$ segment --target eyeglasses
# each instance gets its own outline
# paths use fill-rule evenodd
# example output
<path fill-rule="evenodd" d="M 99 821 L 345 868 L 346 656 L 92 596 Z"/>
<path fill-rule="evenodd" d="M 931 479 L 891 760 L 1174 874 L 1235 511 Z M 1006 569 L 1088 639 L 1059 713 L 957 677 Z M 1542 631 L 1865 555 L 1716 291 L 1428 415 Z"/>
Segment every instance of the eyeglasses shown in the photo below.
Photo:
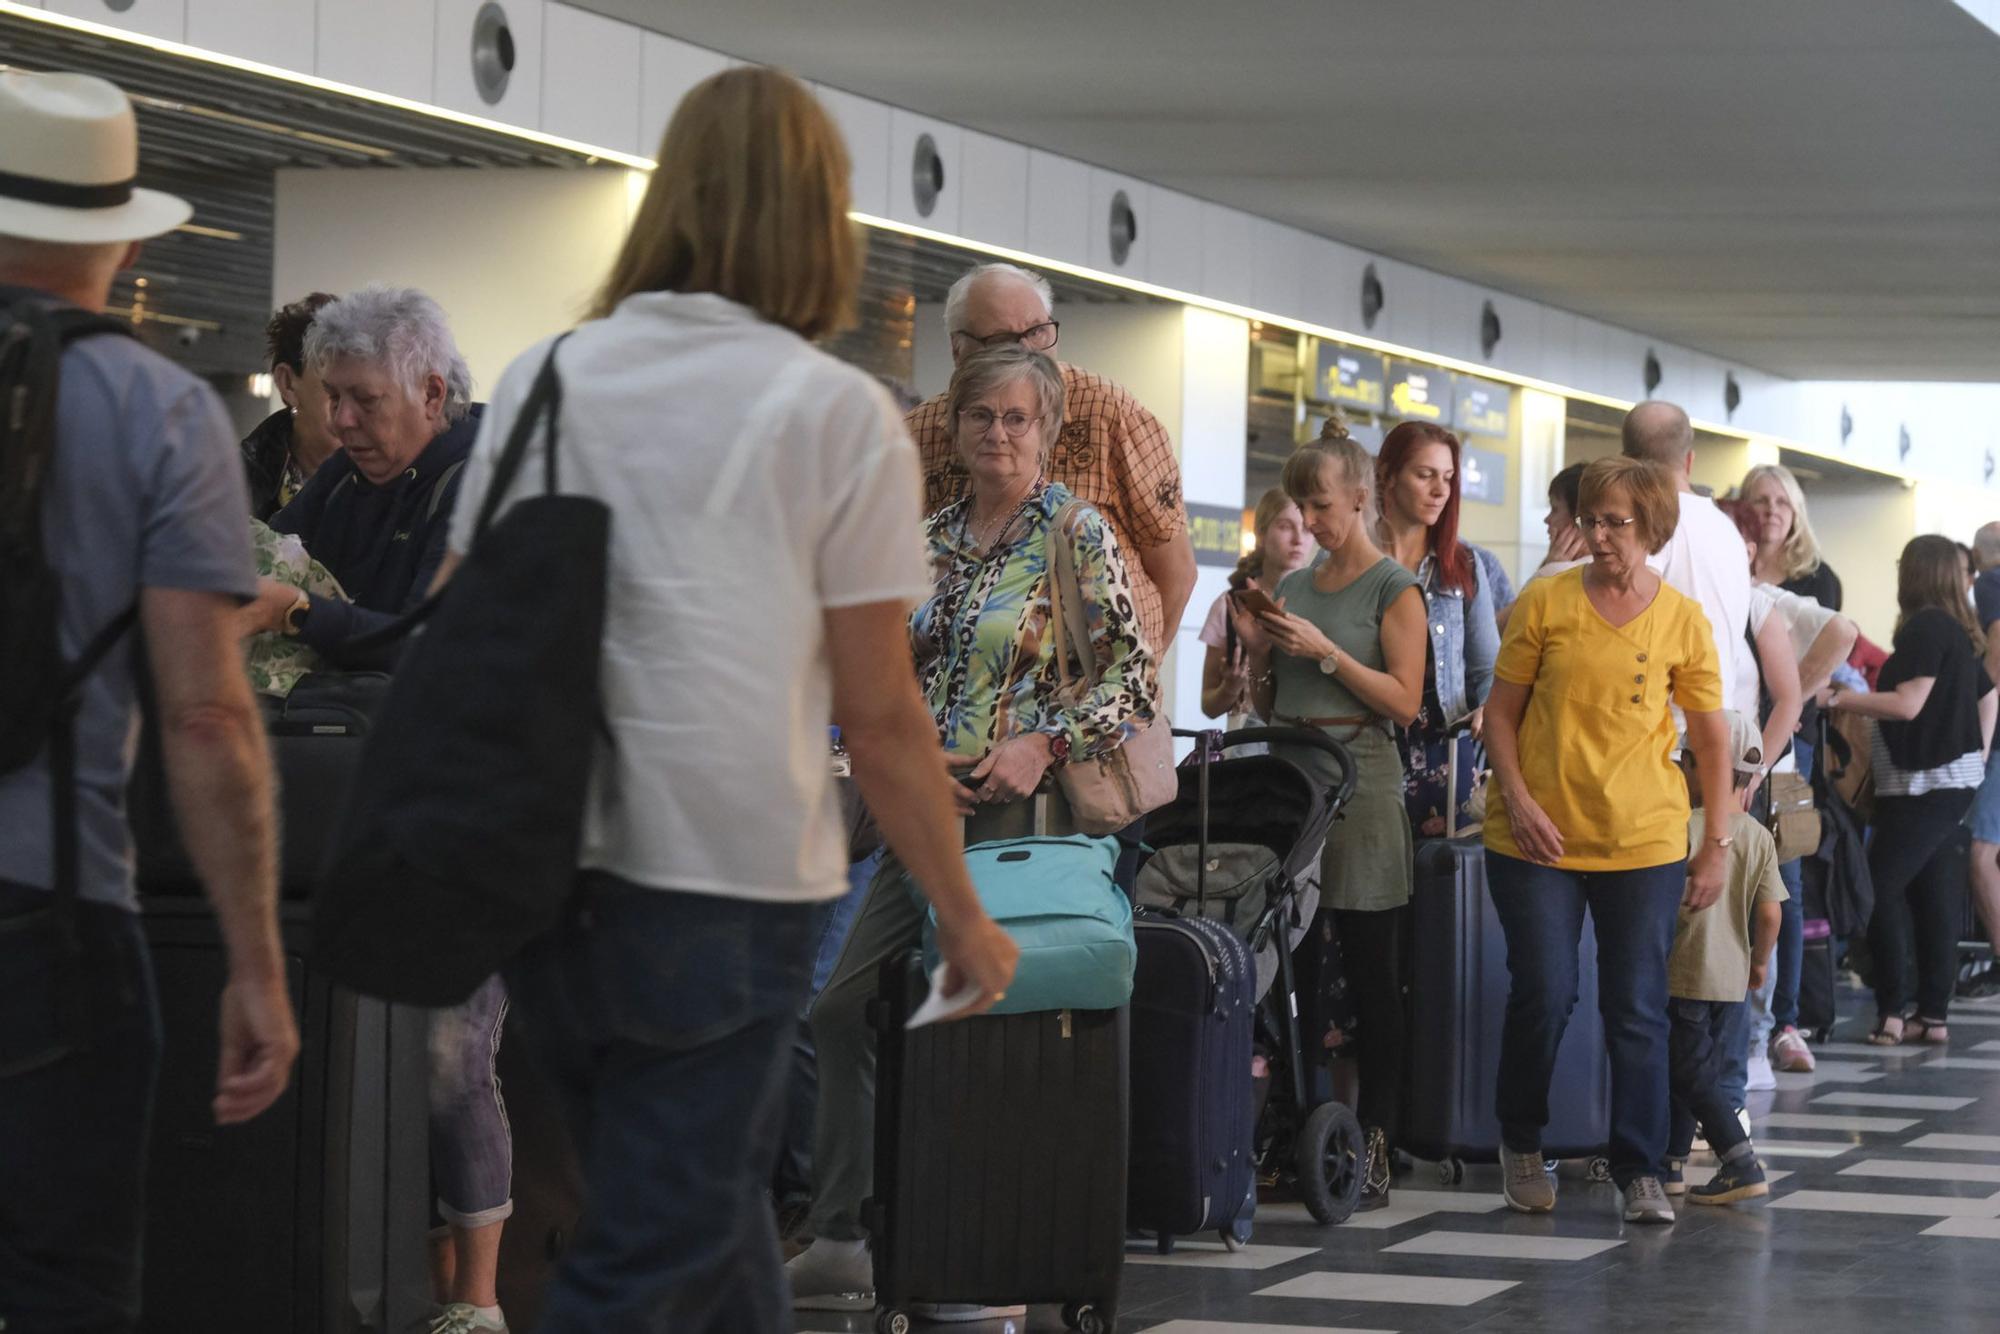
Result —
<path fill-rule="evenodd" d="M 990 348 L 1013 344 L 1037 351 L 1045 351 L 1054 346 L 1059 336 L 1059 321 L 1049 320 L 1020 331 L 1004 331 L 984 337 L 976 336 L 965 330 L 954 331 L 954 337 L 963 338 L 982 348 Z"/>
<path fill-rule="evenodd" d="M 1610 533 L 1619 532 L 1636 522 L 1635 516 L 1620 518 L 1607 518 L 1579 515 L 1574 521 L 1577 528 L 1587 536 L 1600 529 Z"/>
<path fill-rule="evenodd" d="M 997 415 L 990 409 L 980 406 L 959 409 L 958 415 L 961 425 L 970 428 L 982 436 L 988 432 L 997 420 L 1008 437 L 1018 438 L 1024 435 L 1043 418 L 1015 409 Z"/>

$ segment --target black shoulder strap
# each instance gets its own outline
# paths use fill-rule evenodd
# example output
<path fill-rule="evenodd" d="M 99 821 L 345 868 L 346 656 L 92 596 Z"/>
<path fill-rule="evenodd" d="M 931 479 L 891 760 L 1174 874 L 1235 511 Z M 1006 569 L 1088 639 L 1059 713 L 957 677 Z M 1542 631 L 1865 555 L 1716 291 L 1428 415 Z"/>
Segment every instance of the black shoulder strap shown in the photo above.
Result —
<path fill-rule="evenodd" d="M 555 365 L 556 352 L 569 334 L 559 335 L 544 361 L 512 427 L 496 463 L 472 532 L 475 543 L 492 521 L 505 494 L 520 469 L 530 439 L 543 416 L 549 421 L 545 465 L 546 493 L 557 494 L 556 441 L 562 387 Z M 401 640 L 430 618 L 441 601 L 442 589 L 387 625 L 348 640 L 348 650 L 375 648 Z M 433 512 L 452 473 L 447 469 L 432 497 Z"/>
<path fill-rule="evenodd" d="M 557 353 L 569 334 L 565 332 L 552 345 L 522 405 L 495 466 L 473 531 L 475 540 L 489 526 L 523 462 L 528 444 L 544 417 L 548 422 L 544 474 L 545 493 L 558 493 L 557 443 L 562 387 L 556 364 Z"/>

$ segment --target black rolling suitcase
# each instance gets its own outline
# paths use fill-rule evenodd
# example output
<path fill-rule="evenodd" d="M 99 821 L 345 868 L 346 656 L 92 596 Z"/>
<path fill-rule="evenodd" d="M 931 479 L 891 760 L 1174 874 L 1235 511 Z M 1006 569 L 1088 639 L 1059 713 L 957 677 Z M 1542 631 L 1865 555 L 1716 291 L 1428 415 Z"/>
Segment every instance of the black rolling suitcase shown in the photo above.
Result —
<path fill-rule="evenodd" d="M 1831 925 L 1825 919 L 1808 917 L 1802 922 L 1803 944 L 1798 999 L 1798 1027 L 1809 1042 L 1818 1043 L 1830 1040 L 1837 1018 L 1837 988 Z"/>
<path fill-rule="evenodd" d="M 1128 1010 L 1056 1011 L 976 1018 L 906 1031 L 904 1025 L 928 989 L 915 952 L 884 964 L 880 996 L 869 1012 L 879 1033 L 875 1191 L 864 1212 L 873 1241 L 878 1332 L 908 1334 L 914 1301 L 988 1304 L 1061 1303 L 1069 1327 L 1094 1334 L 1113 1330 L 1124 1256 L 1127 1179 Z"/>
<path fill-rule="evenodd" d="M 312 672 L 301 679 L 287 697 L 258 696 L 277 778 L 281 894 L 288 898 L 309 898 L 316 882 L 337 816 L 342 809 L 372 717 L 385 698 L 390 678 L 382 673 Z M 183 847 L 167 791 L 157 730 L 149 707 L 127 796 L 128 814 L 136 848 L 138 884 L 151 895 L 198 894 L 201 888 Z"/>
<path fill-rule="evenodd" d="M 1138 953 L 1131 1010 L 1131 1109 L 1128 1226 L 1155 1234 L 1160 1251 L 1171 1251 L 1173 1238 L 1217 1229 L 1231 1242 L 1247 1241 L 1254 1200 L 1254 1093 L 1251 1067 L 1256 996 L 1256 964 L 1246 943 L 1218 921 L 1141 909 L 1134 922 Z"/>
<path fill-rule="evenodd" d="M 307 963 L 304 905 L 280 908 L 287 972 L 302 1049 L 291 1087 L 269 1111 L 247 1125 L 217 1128 L 210 1106 L 215 1084 L 217 1006 L 227 969 L 216 925 L 205 901 L 170 896 L 143 900 L 144 924 L 157 977 L 165 1037 L 147 1186 L 143 1328 L 151 1334 L 397 1334 L 421 1326 L 431 1306 L 425 1255 L 430 1216 L 427 1126 L 428 1018 L 424 1011 L 359 999 L 335 989 Z"/>
<path fill-rule="evenodd" d="M 1495 1097 L 1502 1030 L 1510 985 L 1504 936 L 1487 890 L 1483 850 L 1477 838 L 1418 841 L 1410 934 L 1416 945 L 1410 977 L 1409 1078 L 1401 1146 L 1420 1156 L 1437 1160 L 1445 1180 L 1460 1180 L 1463 1161 L 1496 1161 L 1500 1143 Z M 1593 1177 L 1607 1179 L 1608 1165 L 1601 1158 L 1610 1137 L 1610 1077 L 1598 1007 L 1596 941 L 1587 916 L 1580 939 L 1578 998 L 1559 1049 L 1542 1147 L 1547 1158 L 1590 1158 Z"/>

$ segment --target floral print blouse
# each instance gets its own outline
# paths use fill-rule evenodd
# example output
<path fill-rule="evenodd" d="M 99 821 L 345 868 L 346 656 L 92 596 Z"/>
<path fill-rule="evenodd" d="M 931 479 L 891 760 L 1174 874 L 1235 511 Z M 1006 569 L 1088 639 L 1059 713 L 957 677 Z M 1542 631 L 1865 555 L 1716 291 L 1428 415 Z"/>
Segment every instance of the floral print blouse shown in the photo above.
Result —
<path fill-rule="evenodd" d="M 1096 509 L 1077 503 L 1070 524 L 1076 566 L 1099 679 L 1095 688 L 1074 701 L 1063 699 L 1050 622 L 1048 535 L 1059 514 L 1077 498 L 1060 484 L 1044 484 L 1030 496 L 990 552 L 981 557 L 968 533 L 969 498 L 947 506 L 929 518 L 926 534 L 935 592 L 911 616 L 911 635 L 923 689 L 947 751 L 981 756 L 1002 741 L 1035 731 L 1068 736 L 1072 758 L 1089 758 L 1113 750 L 1153 718 L 1157 706 L 1153 672 L 1125 565 L 1109 526 Z"/>

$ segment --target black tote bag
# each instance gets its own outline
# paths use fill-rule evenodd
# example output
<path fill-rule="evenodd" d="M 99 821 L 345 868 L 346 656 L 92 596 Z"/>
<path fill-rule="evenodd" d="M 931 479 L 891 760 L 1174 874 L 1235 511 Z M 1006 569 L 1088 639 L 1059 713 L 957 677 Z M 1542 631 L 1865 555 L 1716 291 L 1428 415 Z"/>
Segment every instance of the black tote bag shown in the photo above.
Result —
<path fill-rule="evenodd" d="M 560 494 L 557 466 L 561 386 L 554 362 L 559 342 L 548 354 L 500 456 L 464 559 L 444 590 L 385 636 L 425 625 L 406 647 L 367 740 L 321 876 L 313 913 L 314 956 L 336 981 L 364 995 L 432 1007 L 459 1003 L 530 940 L 557 922 L 575 877 L 594 750 L 600 731 L 599 665 L 605 608 L 610 511 L 600 500 Z M 546 422 L 544 488 L 494 519 L 536 430 Z"/>

